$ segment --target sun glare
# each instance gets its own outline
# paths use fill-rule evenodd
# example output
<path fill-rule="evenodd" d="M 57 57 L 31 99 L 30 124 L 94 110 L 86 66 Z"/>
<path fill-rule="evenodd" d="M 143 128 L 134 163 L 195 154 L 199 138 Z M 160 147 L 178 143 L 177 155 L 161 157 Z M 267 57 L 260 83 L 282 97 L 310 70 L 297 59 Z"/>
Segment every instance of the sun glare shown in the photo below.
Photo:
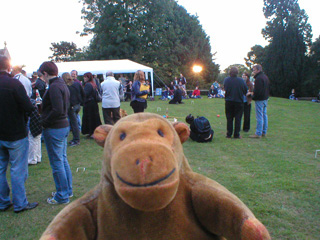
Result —
<path fill-rule="evenodd" d="M 198 73 L 202 71 L 204 69 L 200 66 L 198 65 L 194 65 L 196 66 L 193 66 L 193 71 L 196 73 Z"/>

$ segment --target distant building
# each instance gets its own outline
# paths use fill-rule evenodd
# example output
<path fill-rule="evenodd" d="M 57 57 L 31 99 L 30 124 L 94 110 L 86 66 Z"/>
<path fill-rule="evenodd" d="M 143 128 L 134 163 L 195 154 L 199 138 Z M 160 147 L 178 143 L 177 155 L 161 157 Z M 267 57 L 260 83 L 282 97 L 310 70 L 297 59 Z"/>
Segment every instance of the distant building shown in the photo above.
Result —
<path fill-rule="evenodd" d="M 11 59 L 11 57 L 8 50 L 6 46 L 7 44 L 8 43 L 4 42 L 4 49 L 0 49 L 0 55 L 3 55 L 9 58 L 10 61 Z"/>

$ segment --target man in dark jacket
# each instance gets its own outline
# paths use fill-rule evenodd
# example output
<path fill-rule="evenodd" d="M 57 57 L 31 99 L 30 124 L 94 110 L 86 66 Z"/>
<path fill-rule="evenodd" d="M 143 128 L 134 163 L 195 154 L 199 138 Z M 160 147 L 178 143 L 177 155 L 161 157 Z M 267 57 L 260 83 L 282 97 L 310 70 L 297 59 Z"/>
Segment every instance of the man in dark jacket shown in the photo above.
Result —
<path fill-rule="evenodd" d="M 27 121 L 26 113 L 35 110 L 28 96 L 24 87 L 20 81 L 9 76 L 10 67 L 10 63 L 7 57 L 0 55 L 0 211 L 4 211 L 8 209 L 13 205 L 14 207 L 14 212 L 17 213 L 35 208 L 38 204 L 37 202 L 29 203 L 26 196 L 25 183 L 28 173 L 28 152 L 29 144 L 28 140 Z M 10 198 L 10 191 L 6 176 L 6 170 L 10 162 L 11 167 L 10 171 L 11 175 L 12 195 L 12 205 Z"/>
<path fill-rule="evenodd" d="M 230 69 L 230 77 L 228 77 L 224 80 L 225 98 L 225 110 L 227 121 L 227 132 L 226 137 L 231 139 L 232 134 L 235 139 L 240 139 L 241 120 L 243 111 L 244 103 L 244 96 L 247 92 L 247 86 L 242 78 L 237 77 L 238 70 L 235 66 Z M 233 121 L 235 118 L 235 123 L 234 134 L 233 131 Z"/>
<path fill-rule="evenodd" d="M 267 76 L 262 72 L 262 66 L 258 64 L 254 66 L 253 67 L 253 72 L 255 80 L 254 88 L 253 93 L 253 100 L 255 101 L 256 121 L 257 119 L 256 131 L 254 135 L 248 136 L 251 138 L 261 138 L 261 136 L 266 136 L 267 132 L 268 124 L 267 107 L 269 95 L 269 80 Z"/>

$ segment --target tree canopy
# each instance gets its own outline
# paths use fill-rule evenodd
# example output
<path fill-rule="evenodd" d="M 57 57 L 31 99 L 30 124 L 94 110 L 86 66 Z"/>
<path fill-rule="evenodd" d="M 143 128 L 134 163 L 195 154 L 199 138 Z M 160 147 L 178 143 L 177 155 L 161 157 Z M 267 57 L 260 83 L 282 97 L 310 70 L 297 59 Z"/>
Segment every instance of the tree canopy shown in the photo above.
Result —
<path fill-rule="evenodd" d="M 81 51 L 81 49 L 76 47 L 78 46 L 76 44 L 72 42 L 71 43 L 64 41 L 59 42 L 61 43 L 51 43 L 52 47 L 50 47 L 50 50 L 53 51 L 53 55 L 48 58 L 51 59 L 57 62 L 63 62 L 70 61 L 76 57 Z"/>
<path fill-rule="evenodd" d="M 254 46 L 248 54 L 248 58 L 246 60 L 247 66 L 251 66 L 254 63 L 261 63 L 270 80 L 270 88 L 272 96 L 284 97 L 288 97 L 292 89 L 295 89 L 298 95 L 302 95 L 303 83 L 306 79 L 305 76 L 308 47 L 311 46 L 312 38 L 312 32 L 310 24 L 308 22 L 308 17 L 304 10 L 300 8 L 297 0 L 264 0 L 264 6 L 263 11 L 265 16 L 268 20 L 266 26 L 262 31 L 263 36 L 269 41 L 269 45 L 264 48 L 260 46 Z"/>
<path fill-rule="evenodd" d="M 202 28 L 199 22 L 198 17 L 190 15 L 183 7 L 179 5 L 173 0 L 160 0 L 156 1 L 138 0 L 83 0 L 83 5 L 82 14 L 86 22 L 84 28 L 83 34 L 94 34 L 90 45 L 84 53 L 85 58 L 95 60 L 118 59 L 130 59 L 134 61 L 140 62 L 154 68 L 155 72 L 167 83 L 181 72 L 187 77 L 189 84 L 194 81 L 207 82 L 211 82 L 217 77 L 219 70 L 219 66 L 214 63 L 209 38 Z M 196 76 L 192 71 L 192 67 L 196 63 L 202 65 L 204 70 Z"/>

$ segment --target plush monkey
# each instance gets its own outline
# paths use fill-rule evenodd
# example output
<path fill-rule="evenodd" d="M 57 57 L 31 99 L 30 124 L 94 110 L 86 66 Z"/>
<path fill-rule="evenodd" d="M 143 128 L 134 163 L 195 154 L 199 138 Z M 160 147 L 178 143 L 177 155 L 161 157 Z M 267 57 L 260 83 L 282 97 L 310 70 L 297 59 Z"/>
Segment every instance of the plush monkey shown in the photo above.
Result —
<path fill-rule="evenodd" d="M 237 197 L 215 181 L 192 171 L 183 152 L 182 143 L 188 139 L 189 129 L 187 125 L 181 122 L 171 123 L 159 115 L 148 113 L 140 113 L 130 115 L 118 121 L 114 126 L 106 125 L 99 126 L 95 131 L 94 136 L 96 142 L 104 148 L 104 153 L 101 177 L 100 183 L 93 189 L 66 207 L 56 216 L 43 234 L 40 240 L 80 240 L 84 239 L 115 240 L 200 240 L 219 239 L 264 240 L 271 239 L 267 230 L 263 224 L 257 220 L 251 211 Z"/>

